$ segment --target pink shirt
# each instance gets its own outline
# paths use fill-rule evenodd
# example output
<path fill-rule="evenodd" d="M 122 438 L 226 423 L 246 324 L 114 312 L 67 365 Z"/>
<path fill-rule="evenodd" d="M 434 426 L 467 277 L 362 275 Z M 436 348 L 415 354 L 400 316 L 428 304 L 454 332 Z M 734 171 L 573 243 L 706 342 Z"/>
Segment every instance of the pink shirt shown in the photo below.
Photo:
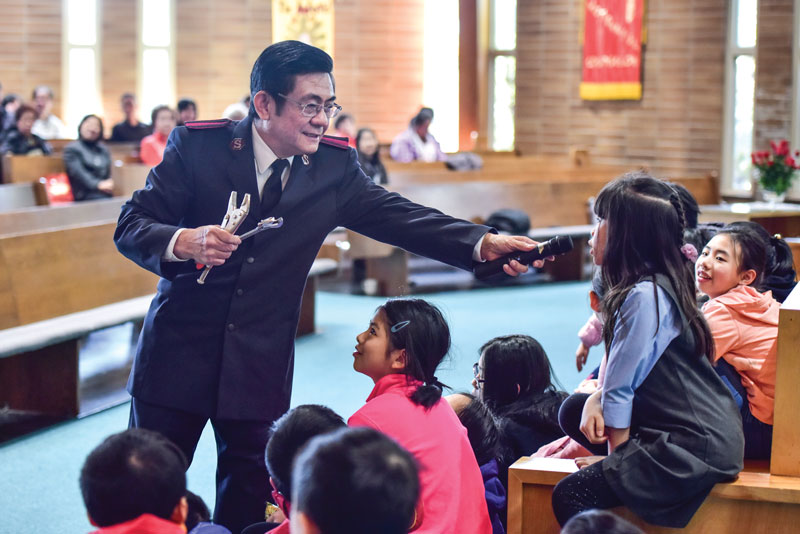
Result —
<path fill-rule="evenodd" d="M 752 415 L 765 424 L 773 424 L 774 394 L 776 375 L 776 365 L 778 322 L 780 304 L 772 297 L 771 292 L 761 293 L 749 286 L 739 286 L 707 302 L 702 308 L 715 342 L 715 359 L 723 358 L 738 371 L 747 394 Z"/>
<path fill-rule="evenodd" d="M 144 514 L 136 518 L 126 522 L 102 528 L 93 532 L 92 534 L 185 534 L 186 530 L 183 526 L 150 514 Z"/>
<path fill-rule="evenodd" d="M 143 163 L 150 166 L 156 166 L 162 161 L 164 152 L 167 142 L 167 137 L 157 132 L 142 139 L 140 146 L 140 158 Z"/>
<path fill-rule="evenodd" d="M 428 410 L 412 402 L 409 397 L 421 383 L 417 381 L 409 382 L 406 375 L 390 374 L 378 380 L 365 405 L 348 420 L 349 426 L 368 426 L 387 434 L 413 454 L 420 466 L 422 523 L 415 533 L 448 534 L 490 534 L 492 530 L 485 498 L 485 491 L 480 470 L 468 440 L 466 431 L 447 402 L 442 398 Z"/>

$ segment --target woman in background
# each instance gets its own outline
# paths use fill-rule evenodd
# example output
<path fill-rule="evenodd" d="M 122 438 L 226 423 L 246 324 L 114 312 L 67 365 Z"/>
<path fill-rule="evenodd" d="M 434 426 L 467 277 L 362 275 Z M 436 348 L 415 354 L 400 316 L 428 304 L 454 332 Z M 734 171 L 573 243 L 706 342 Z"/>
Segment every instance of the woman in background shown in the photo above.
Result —
<path fill-rule="evenodd" d="M 111 157 L 109 151 L 102 142 L 104 129 L 102 121 L 98 116 L 89 114 L 81 120 L 78 129 L 78 139 L 65 147 L 63 158 L 66 171 L 71 186 L 73 197 L 77 201 L 107 198 L 112 196 L 114 184 L 110 177 L 111 167 Z"/>

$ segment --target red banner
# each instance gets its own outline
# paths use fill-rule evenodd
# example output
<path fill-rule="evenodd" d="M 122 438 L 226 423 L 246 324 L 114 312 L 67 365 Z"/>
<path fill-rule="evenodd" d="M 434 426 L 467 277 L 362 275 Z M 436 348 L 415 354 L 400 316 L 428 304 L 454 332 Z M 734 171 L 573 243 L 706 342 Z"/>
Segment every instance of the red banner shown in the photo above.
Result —
<path fill-rule="evenodd" d="M 642 25 L 644 0 L 585 0 L 584 49 L 582 82 L 580 86 L 580 98 L 587 100 L 641 100 L 642 89 L 641 78 Z"/>

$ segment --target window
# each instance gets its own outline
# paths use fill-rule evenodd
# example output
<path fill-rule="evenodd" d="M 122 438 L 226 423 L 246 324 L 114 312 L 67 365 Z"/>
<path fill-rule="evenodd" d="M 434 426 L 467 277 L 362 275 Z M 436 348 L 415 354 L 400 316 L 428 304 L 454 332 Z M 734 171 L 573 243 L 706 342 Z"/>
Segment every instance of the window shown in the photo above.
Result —
<path fill-rule="evenodd" d="M 457 152 L 459 147 L 459 0 L 426 0 L 424 10 L 424 48 L 423 105 L 434 109 L 434 119 L 431 126 L 431 131 L 445 152 Z M 418 110 L 413 110 L 414 115 Z"/>
<path fill-rule="evenodd" d="M 515 108 L 516 86 L 516 40 L 517 4 L 516 0 L 492 0 L 490 14 L 489 80 L 489 142 L 492 150 L 501 151 L 513 150 L 515 146 Z"/>
<path fill-rule="evenodd" d="M 140 22 L 139 27 L 139 103 L 140 120 L 149 123 L 152 109 L 160 105 L 175 106 L 174 29 L 174 2 L 170 0 L 140 0 L 139 9 Z"/>
<path fill-rule="evenodd" d="M 751 189 L 752 167 L 750 157 L 753 150 L 753 126 L 755 71 L 755 53 L 757 38 L 757 0 L 734 0 L 731 4 L 729 24 L 729 35 L 726 53 L 726 89 L 724 139 L 722 168 L 723 176 L 723 193 L 734 194 L 749 193 Z"/>
<path fill-rule="evenodd" d="M 65 0 L 64 34 L 66 39 L 64 49 L 64 75 L 63 94 L 65 106 L 62 119 L 70 132 L 75 132 L 80 121 L 86 114 L 96 114 L 102 116 L 103 112 L 100 96 L 99 55 L 99 38 L 97 0 Z"/>

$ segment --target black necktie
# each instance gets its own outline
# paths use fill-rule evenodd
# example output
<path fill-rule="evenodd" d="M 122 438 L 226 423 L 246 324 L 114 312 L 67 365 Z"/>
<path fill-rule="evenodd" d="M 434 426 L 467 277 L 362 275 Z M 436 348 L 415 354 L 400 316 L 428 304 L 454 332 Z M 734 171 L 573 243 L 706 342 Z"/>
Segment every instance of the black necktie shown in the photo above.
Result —
<path fill-rule="evenodd" d="M 271 166 L 272 172 L 269 178 L 266 182 L 262 191 L 260 211 L 262 216 L 267 216 L 272 209 L 277 205 L 280 200 L 282 192 L 282 182 L 281 178 L 284 170 L 289 164 L 288 160 L 284 159 L 276 159 Z"/>

